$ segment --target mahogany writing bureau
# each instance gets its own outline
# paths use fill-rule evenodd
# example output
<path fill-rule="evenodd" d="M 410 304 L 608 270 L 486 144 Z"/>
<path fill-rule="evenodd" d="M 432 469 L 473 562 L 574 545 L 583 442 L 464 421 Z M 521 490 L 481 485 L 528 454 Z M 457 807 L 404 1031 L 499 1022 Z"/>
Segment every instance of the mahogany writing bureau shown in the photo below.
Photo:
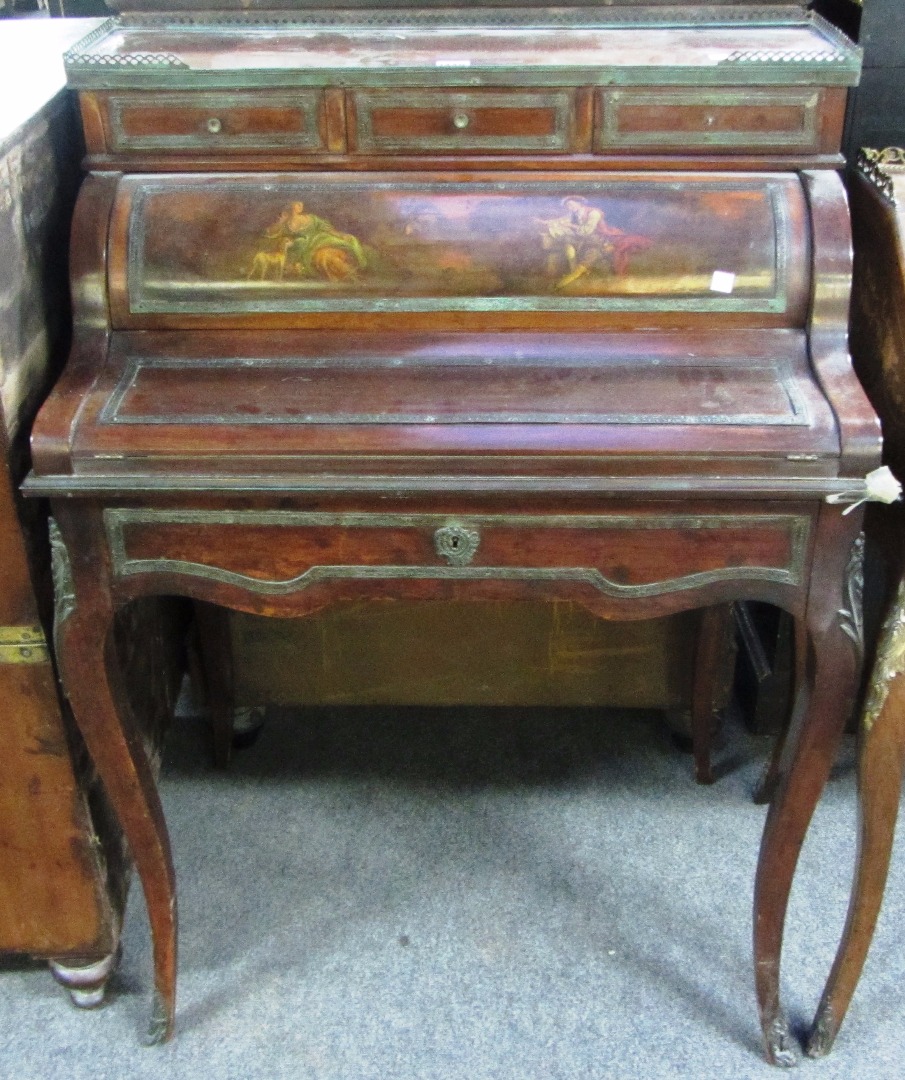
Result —
<path fill-rule="evenodd" d="M 74 221 L 72 275 L 77 321 L 71 360 L 34 430 L 32 492 L 54 500 L 60 665 L 74 711 L 129 839 L 151 912 L 156 986 L 153 1038 L 172 1032 L 176 969 L 175 884 L 165 822 L 145 752 L 124 703 L 109 638 L 114 610 L 138 595 L 170 592 L 259 614 L 299 616 L 347 599 L 571 599 L 606 619 L 645 618 L 747 598 L 780 604 L 806 627 L 808 673 L 767 820 L 757 878 L 754 941 L 758 998 L 769 1059 L 788 1065 L 796 1056 L 777 990 L 783 923 L 796 857 L 854 695 L 859 663 L 859 510 L 841 512 L 866 494 L 864 476 L 879 463 L 878 423 L 851 371 L 845 338 L 850 272 L 848 209 L 836 172 L 846 86 L 858 77 L 859 53 L 831 27 L 794 4 L 635 5 L 378 10 L 368 5 L 326 12 L 272 2 L 270 11 L 130 11 L 98 29 L 66 57 L 71 85 L 80 93 L 90 166 Z"/>

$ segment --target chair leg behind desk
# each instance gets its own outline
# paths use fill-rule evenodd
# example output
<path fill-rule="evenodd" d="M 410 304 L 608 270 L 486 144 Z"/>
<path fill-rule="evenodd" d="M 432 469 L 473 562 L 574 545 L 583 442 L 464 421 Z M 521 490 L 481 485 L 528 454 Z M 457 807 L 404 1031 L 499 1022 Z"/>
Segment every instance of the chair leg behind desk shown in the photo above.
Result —
<path fill-rule="evenodd" d="M 209 709 L 213 741 L 213 755 L 216 766 L 227 769 L 231 760 L 233 745 L 233 721 L 235 694 L 235 681 L 229 612 L 220 606 L 196 600 L 193 605 L 197 629 L 197 645 L 201 661 L 201 676 Z"/>
<path fill-rule="evenodd" d="M 695 654 L 691 717 L 692 748 L 694 757 L 695 777 L 698 783 L 708 785 L 715 781 L 712 765 L 712 757 L 718 690 L 720 682 L 727 678 L 726 671 L 731 662 L 727 654 L 727 639 L 733 632 L 732 604 L 722 604 L 706 608 L 702 611 Z"/>
<path fill-rule="evenodd" d="M 765 805 L 771 801 L 777 789 L 781 775 L 787 737 L 795 721 L 794 716 L 786 716 L 775 739 L 771 755 L 752 793 L 753 800 L 756 804 Z M 807 627 L 804 620 L 795 620 L 794 633 L 794 682 L 796 707 L 802 688 L 805 684 L 808 641 Z"/>

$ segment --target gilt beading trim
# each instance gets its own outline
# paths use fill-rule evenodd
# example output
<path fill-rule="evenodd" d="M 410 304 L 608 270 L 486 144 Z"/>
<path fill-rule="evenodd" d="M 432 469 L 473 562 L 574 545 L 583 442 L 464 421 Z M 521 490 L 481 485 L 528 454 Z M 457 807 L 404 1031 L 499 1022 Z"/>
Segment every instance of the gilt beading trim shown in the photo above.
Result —
<path fill-rule="evenodd" d="M 892 206 L 896 205 L 892 171 L 905 170 L 905 149 L 897 147 L 889 147 L 882 149 L 863 148 L 858 152 L 857 167 L 860 174 L 873 185 Z"/>
<path fill-rule="evenodd" d="M 865 540 L 862 532 L 853 543 L 845 572 L 844 591 L 844 606 L 837 611 L 841 630 L 853 643 L 860 663 L 863 658 L 864 648 L 864 633 L 862 609 L 864 577 L 863 571 Z"/>
<path fill-rule="evenodd" d="M 894 680 L 905 672 L 905 578 L 899 585 L 896 597 L 881 631 L 878 650 L 862 717 L 862 725 L 865 732 L 870 732 L 884 708 Z"/>
<path fill-rule="evenodd" d="M 51 564 L 54 599 L 54 627 L 53 631 L 55 651 L 59 654 L 59 633 L 64 623 L 75 609 L 75 593 L 70 556 L 58 526 L 54 518 L 48 520 L 48 528 L 51 552 Z"/>

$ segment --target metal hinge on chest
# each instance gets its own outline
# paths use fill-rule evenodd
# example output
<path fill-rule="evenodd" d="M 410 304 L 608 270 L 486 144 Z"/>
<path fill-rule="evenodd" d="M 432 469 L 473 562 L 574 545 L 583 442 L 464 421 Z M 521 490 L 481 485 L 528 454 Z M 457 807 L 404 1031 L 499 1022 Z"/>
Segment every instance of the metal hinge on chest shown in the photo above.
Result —
<path fill-rule="evenodd" d="M 47 663 L 51 657 L 42 628 L 38 626 L 21 626 L 0 626 L 0 664 L 26 664 Z"/>

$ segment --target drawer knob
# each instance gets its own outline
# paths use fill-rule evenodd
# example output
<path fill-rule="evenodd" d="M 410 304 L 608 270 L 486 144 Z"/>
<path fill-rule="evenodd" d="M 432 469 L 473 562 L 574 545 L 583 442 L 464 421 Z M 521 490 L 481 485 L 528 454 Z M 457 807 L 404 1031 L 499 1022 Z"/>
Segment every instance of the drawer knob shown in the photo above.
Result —
<path fill-rule="evenodd" d="M 452 566 L 464 566 L 469 564 L 473 559 L 479 544 L 480 536 L 477 530 L 454 524 L 438 528 L 434 535 L 434 543 L 437 554 Z"/>
<path fill-rule="evenodd" d="M 458 112 L 453 115 L 453 124 L 456 129 L 460 130 L 464 130 L 470 125 L 470 118 L 466 113 Z"/>
<path fill-rule="evenodd" d="M 222 123 L 220 119 L 216 117 L 212 117 L 207 120 L 206 125 L 208 131 L 212 134 L 216 134 L 220 132 L 222 128 Z"/>

